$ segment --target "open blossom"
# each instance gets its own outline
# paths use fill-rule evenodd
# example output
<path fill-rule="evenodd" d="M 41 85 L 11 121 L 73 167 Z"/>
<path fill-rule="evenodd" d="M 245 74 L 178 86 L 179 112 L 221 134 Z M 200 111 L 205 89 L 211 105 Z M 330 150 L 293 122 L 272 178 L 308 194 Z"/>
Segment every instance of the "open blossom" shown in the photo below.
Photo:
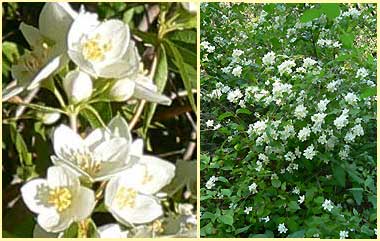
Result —
<path fill-rule="evenodd" d="M 334 207 L 332 201 L 327 199 L 325 199 L 323 204 L 322 205 L 322 206 L 324 210 L 328 210 L 330 213 L 333 208 Z"/>
<path fill-rule="evenodd" d="M 301 195 L 303 196 L 299 196 L 298 203 L 301 204 L 303 203 L 305 199 L 305 195 Z"/>
<path fill-rule="evenodd" d="M 244 211 L 244 213 L 248 215 L 253 209 L 252 207 L 246 207 Z"/>
<path fill-rule="evenodd" d="M 358 98 L 354 93 L 350 92 L 346 94 L 344 98 L 346 102 L 350 105 L 355 105 L 357 102 Z"/>
<path fill-rule="evenodd" d="M 322 99 L 324 100 L 320 100 L 317 105 L 318 111 L 322 113 L 326 111 L 327 107 L 327 104 L 331 102 L 327 99 Z"/>
<path fill-rule="evenodd" d="M 243 95 L 240 90 L 241 89 L 236 89 L 228 93 L 227 98 L 230 102 L 235 103 L 240 99 L 244 96 Z"/>
<path fill-rule="evenodd" d="M 7 86 L 2 92 L 2 101 L 5 101 L 27 89 L 31 90 L 39 86 L 41 82 L 47 78 L 68 61 L 66 56 L 67 48 L 66 41 L 69 28 L 74 19 L 77 17 L 77 13 L 72 9 L 68 3 L 63 3 L 49 2 L 44 5 L 39 17 L 39 29 L 21 22 L 20 29 L 26 40 L 32 49 L 32 51 L 27 51 L 11 69 L 12 77 L 16 80 L 17 84 Z"/>
<path fill-rule="evenodd" d="M 239 49 L 234 49 L 232 55 L 232 56 L 236 58 L 240 56 L 245 52 Z"/>
<path fill-rule="evenodd" d="M 342 239 L 348 238 L 348 236 L 349 232 L 347 231 L 340 231 L 339 235 L 341 240 Z"/>
<path fill-rule="evenodd" d="M 339 130 L 346 126 L 348 123 L 348 114 L 349 110 L 348 109 L 344 109 L 342 112 L 342 114 L 334 120 L 334 124 L 337 128 Z"/>
<path fill-rule="evenodd" d="M 295 114 L 294 112 L 296 118 L 298 119 L 302 119 L 305 118 L 308 112 L 306 107 L 302 104 L 300 105 L 298 105 L 295 110 Z"/>
<path fill-rule="evenodd" d="M 252 183 L 248 188 L 251 193 L 253 194 L 257 193 L 257 184 L 256 183 Z"/>
<path fill-rule="evenodd" d="M 292 60 L 287 60 L 285 61 L 278 66 L 278 70 L 281 76 L 285 73 L 290 74 L 292 73 L 292 68 L 296 66 L 295 62 Z"/>
<path fill-rule="evenodd" d="M 106 187 L 105 194 L 105 206 L 118 221 L 125 225 L 136 224 L 140 224 L 150 222 L 163 215 L 163 210 L 159 200 L 154 195 L 170 182 L 173 178 L 175 174 L 175 166 L 171 163 L 155 157 L 141 154 L 139 161 L 132 167 L 120 173 L 116 176 L 112 177 Z M 140 153 L 142 148 L 138 148 Z"/>
<path fill-rule="evenodd" d="M 112 224 L 108 224 L 101 226 L 98 228 L 99 238 L 127 238 L 128 236 L 129 231 L 124 231 L 122 230 L 120 225 L 116 223 L 110 223 Z"/>
<path fill-rule="evenodd" d="M 240 66 L 235 67 L 232 71 L 232 75 L 237 76 L 235 77 L 240 77 L 240 76 L 242 72 L 242 67 Z"/>
<path fill-rule="evenodd" d="M 316 155 L 316 151 L 314 150 L 314 146 L 313 144 L 309 146 L 304 150 L 303 156 L 304 155 L 306 159 L 312 160 L 315 155 Z"/>
<path fill-rule="evenodd" d="M 303 142 L 307 140 L 307 139 L 310 135 L 311 132 L 309 127 L 305 127 L 299 131 L 298 136 L 299 140 Z"/>
<path fill-rule="evenodd" d="M 309 57 L 307 59 L 306 57 L 303 61 L 303 66 L 304 68 L 308 68 L 313 66 L 318 62 L 313 59 Z"/>
<path fill-rule="evenodd" d="M 262 221 L 264 221 L 266 223 L 268 223 L 270 221 L 270 217 L 269 216 L 265 216 L 267 217 L 259 218 L 260 223 Z"/>
<path fill-rule="evenodd" d="M 272 51 L 270 52 L 267 53 L 267 55 L 266 53 L 262 59 L 264 65 L 273 65 L 275 63 L 275 59 L 276 57 L 274 52 Z"/>
<path fill-rule="evenodd" d="M 208 120 L 206 123 L 207 128 L 208 127 L 212 127 L 214 124 L 214 120 Z"/>
<path fill-rule="evenodd" d="M 288 230 L 285 225 L 286 224 L 282 223 L 278 225 L 278 233 L 279 231 L 281 235 L 281 233 L 286 233 Z"/>
<path fill-rule="evenodd" d="M 55 166 L 48 168 L 46 179 L 34 179 L 26 183 L 21 189 L 22 198 L 29 209 L 38 215 L 37 222 L 45 231 L 54 233 L 62 231 L 68 228 L 72 223 L 84 220 L 91 214 L 95 206 L 95 197 L 94 193 L 91 189 L 81 186 L 78 177 L 71 171 L 64 167 L 58 166 Z"/>
<path fill-rule="evenodd" d="M 55 155 L 51 157 L 54 164 L 66 166 L 71 169 L 80 176 L 92 182 L 109 179 L 112 176 L 134 164 L 139 157 L 135 156 L 138 142 L 132 143 L 132 138 L 127 124 L 122 117 L 117 116 L 112 119 L 107 128 L 99 128 L 94 130 L 84 139 L 67 126 L 61 125 L 54 131 L 53 140 Z"/>
<path fill-rule="evenodd" d="M 206 188 L 209 189 L 210 189 L 215 186 L 215 182 L 219 179 L 217 177 L 213 176 L 206 182 Z"/>
<path fill-rule="evenodd" d="M 367 77 L 369 75 L 367 69 L 366 69 L 362 67 L 358 69 L 356 74 L 355 78 L 359 78 L 363 79 Z"/>

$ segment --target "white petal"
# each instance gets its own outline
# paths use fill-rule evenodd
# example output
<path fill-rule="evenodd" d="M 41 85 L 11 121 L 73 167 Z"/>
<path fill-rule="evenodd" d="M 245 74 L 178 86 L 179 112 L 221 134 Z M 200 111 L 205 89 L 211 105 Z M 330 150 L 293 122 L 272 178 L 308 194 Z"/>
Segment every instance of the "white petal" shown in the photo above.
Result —
<path fill-rule="evenodd" d="M 127 157 L 123 151 L 127 146 L 127 144 L 128 144 L 124 138 L 113 138 L 112 140 L 106 141 L 102 143 L 96 147 L 93 153 L 94 157 L 98 160 L 100 160 L 103 162 L 110 162 L 117 161 L 124 162 L 124 161 Z M 124 156 L 121 155 L 123 154 Z"/>
<path fill-rule="evenodd" d="M 140 64 L 140 57 L 134 42 L 131 39 L 124 56 L 119 60 L 118 61 L 113 63 L 114 64 L 107 65 L 102 67 L 99 73 L 100 76 L 107 77 L 111 77 L 117 79 L 121 79 L 127 77 L 127 78 L 131 78 L 138 72 Z"/>
<path fill-rule="evenodd" d="M 114 83 L 110 91 L 110 96 L 112 100 L 117 101 L 125 101 L 129 99 L 133 96 L 135 86 L 135 82 L 129 79 L 120 79 Z"/>
<path fill-rule="evenodd" d="M 48 168 L 47 173 L 47 181 L 50 188 L 63 187 L 69 187 L 75 190 L 79 188 L 80 183 L 78 178 L 75 173 L 72 172 L 72 171 L 65 167 L 61 166 L 53 166 Z"/>
<path fill-rule="evenodd" d="M 96 72 L 96 71 L 91 64 L 91 63 L 84 59 L 83 55 L 79 52 L 73 50 L 69 50 L 68 53 L 70 57 L 71 60 L 80 67 L 81 70 L 84 71 L 95 78 L 99 77 L 98 76 L 98 75 Z"/>
<path fill-rule="evenodd" d="M 162 207 L 158 201 L 158 200 L 151 196 L 145 195 L 137 195 L 134 208 L 126 207 L 121 209 L 117 206 L 112 206 L 109 210 L 117 220 L 126 225 L 129 225 L 130 223 L 137 224 L 147 223 L 152 221 L 163 215 Z"/>
<path fill-rule="evenodd" d="M 57 156 L 61 158 L 63 158 L 70 150 L 74 151 L 78 151 L 84 150 L 85 146 L 84 142 L 80 136 L 67 126 L 63 125 L 61 125 L 54 131 L 53 136 L 53 142 L 54 150 Z"/>
<path fill-rule="evenodd" d="M 41 81 L 49 77 L 52 73 L 58 69 L 60 65 L 62 60 L 62 56 L 58 56 L 52 59 L 43 67 L 41 69 L 31 80 L 29 85 L 27 89 L 29 90 L 33 89 L 37 87 Z"/>
<path fill-rule="evenodd" d="M 46 231 L 49 232 L 59 232 L 63 231 L 69 227 L 72 222 L 72 218 L 61 215 L 56 211 L 56 210 L 52 209 L 50 210 L 42 213 L 38 215 L 37 221 L 40 226 Z"/>
<path fill-rule="evenodd" d="M 156 157 L 147 155 L 143 155 L 140 159 L 139 163 L 140 163 L 146 167 L 145 180 L 141 186 L 140 185 L 139 191 L 146 194 L 153 194 L 159 191 L 165 186 L 169 184 L 175 175 L 175 165 L 169 162 Z"/>
<path fill-rule="evenodd" d="M 39 30 L 33 26 L 26 24 L 22 22 L 19 27 L 22 33 L 29 45 L 33 48 L 42 44 L 43 40 Z"/>
<path fill-rule="evenodd" d="M 95 196 L 94 191 L 88 188 L 84 187 L 80 187 L 78 191 L 79 191 L 77 195 L 73 201 L 73 205 L 76 205 L 72 208 L 75 212 L 73 217 L 74 221 L 81 221 L 85 219 L 90 216 L 95 206 Z"/>
<path fill-rule="evenodd" d="M 128 234 L 128 231 L 122 231 L 120 225 L 115 223 L 111 223 L 113 224 L 107 224 L 99 227 L 98 230 L 101 239 L 102 238 L 127 238 Z"/>
<path fill-rule="evenodd" d="M 91 180 L 92 179 L 90 175 L 84 171 L 78 166 L 74 163 L 65 159 L 65 160 L 59 158 L 55 156 L 52 156 L 50 157 L 54 165 L 59 166 L 63 166 L 70 169 L 78 178 L 83 176 L 84 177 L 87 179 Z"/>
<path fill-rule="evenodd" d="M 113 177 L 112 177 L 107 184 L 105 191 L 104 198 L 104 204 L 108 207 L 110 207 L 113 201 L 115 195 L 118 189 L 119 183 L 120 178 L 117 176 Z"/>
<path fill-rule="evenodd" d="M 88 147 L 90 151 L 92 151 L 100 144 L 104 141 L 106 140 L 105 137 L 105 133 L 104 129 L 98 128 L 94 130 L 85 138 L 85 140 L 84 141 L 86 146 Z"/>
<path fill-rule="evenodd" d="M 66 42 L 69 29 L 73 21 L 77 14 L 71 8 L 68 3 L 63 3 L 48 2 L 44 6 L 40 14 L 39 21 L 39 27 L 41 34 L 54 41 L 56 44 L 61 46 L 62 53 L 67 51 L 67 47 Z"/>
<path fill-rule="evenodd" d="M 169 106 L 170 104 L 171 106 L 171 99 L 164 95 L 162 95 L 156 92 L 149 89 L 138 83 L 137 83 L 135 87 L 134 97 L 139 99 L 143 99 L 148 101 L 150 102 L 154 102 L 160 104 Z"/>
<path fill-rule="evenodd" d="M 81 11 L 75 19 L 70 28 L 67 39 L 68 43 L 68 46 L 69 50 L 78 51 L 80 46 L 78 44 L 83 35 L 92 32 L 99 25 L 99 21 L 96 19 L 98 18 L 97 14 L 92 13 L 83 11 Z M 75 60 L 73 61 L 78 64 Z M 72 57 L 70 54 L 69 52 L 70 57 Z"/>
<path fill-rule="evenodd" d="M 87 99 L 91 96 L 93 88 L 93 85 L 92 80 L 90 76 L 84 72 L 77 70 L 73 70 L 75 71 L 70 71 L 65 77 L 63 81 L 63 86 L 67 95 L 69 99 L 75 103 L 77 103 L 83 100 Z"/>
<path fill-rule="evenodd" d="M 25 204 L 32 212 L 36 213 L 40 213 L 45 211 L 49 208 L 47 204 L 47 199 L 49 190 L 48 189 L 48 184 L 46 180 L 44 179 L 35 179 L 28 182 L 22 186 L 21 190 L 21 194 Z"/>
<path fill-rule="evenodd" d="M 143 146 L 144 144 L 142 139 L 138 139 L 134 141 L 131 146 L 130 154 L 136 156 L 140 157 L 141 156 L 143 155 Z"/>
<path fill-rule="evenodd" d="M 24 89 L 24 87 L 22 86 L 16 86 L 18 85 L 8 88 L 4 88 L 6 89 L 2 90 L 2 102 L 6 101 L 15 96 L 21 93 Z"/>
<path fill-rule="evenodd" d="M 129 128 L 128 124 L 125 120 L 124 118 L 123 118 L 119 115 L 118 115 L 112 119 L 108 125 L 108 129 L 109 129 L 113 136 L 125 138 L 128 142 L 131 142 L 132 138 Z"/>
<path fill-rule="evenodd" d="M 60 233 L 53 233 L 45 231 L 41 226 L 37 223 L 34 228 L 33 231 L 33 238 L 57 238 L 59 234 Z"/>

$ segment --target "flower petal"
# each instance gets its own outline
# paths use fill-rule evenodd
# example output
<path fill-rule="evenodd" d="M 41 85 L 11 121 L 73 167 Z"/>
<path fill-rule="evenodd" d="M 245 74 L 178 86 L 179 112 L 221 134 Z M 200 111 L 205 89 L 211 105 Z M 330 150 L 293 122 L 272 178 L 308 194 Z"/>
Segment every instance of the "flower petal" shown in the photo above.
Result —
<path fill-rule="evenodd" d="M 34 48 L 41 45 L 43 41 L 43 39 L 41 35 L 39 30 L 33 26 L 26 24 L 22 22 L 19 27 L 22 33 L 29 45 L 33 48 Z"/>
<path fill-rule="evenodd" d="M 90 151 L 92 151 L 100 144 L 105 141 L 107 136 L 105 130 L 101 128 L 96 128 L 86 137 L 84 141 L 86 146 L 88 147 Z"/>
<path fill-rule="evenodd" d="M 147 101 L 169 106 L 170 104 L 171 106 L 171 99 L 164 95 L 162 95 L 145 87 L 141 84 L 140 83 L 136 83 L 134 95 L 135 98 L 147 100 Z"/>
<path fill-rule="evenodd" d="M 134 141 L 131 146 L 130 151 L 130 155 L 133 155 L 139 157 L 143 155 L 143 141 L 142 139 L 138 139 Z"/>
<path fill-rule="evenodd" d="M 128 157 L 124 151 L 122 150 L 128 147 L 126 140 L 127 139 L 121 138 L 114 138 L 112 139 L 104 142 L 97 146 L 94 151 L 93 154 L 94 157 L 102 162 L 118 162 L 116 161 L 124 162 L 124 160 Z"/>
<path fill-rule="evenodd" d="M 135 82 L 129 79 L 125 78 L 123 79 L 117 80 L 113 85 L 111 89 L 109 94 L 112 100 L 122 102 L 120 101 L 125 101 L 129 99 L 133 96 L 135 86 Z"/>
<path fill-rule="evenodd" d="M 20 86 L 16 85 L 8 88 L 7 86 L 3 91 L 2 89 L 2 102 L 6 101 L 15 96 L 19 94 L 24 90 L 24 86 Z"/>
<path fill-rule="evenodd" d="M 51 209 L 38 215 L 37 221 L 38 223 L 45 231 L 54 233 L 63 231 L 69 227 L 72 222 L 72 218 L 67 216 L 61 215 L 54 209 Z"/>
<path fill-rule="evenodd" d="M 33 231 L 33 238 L 57 238 L 59 235 L 59 233 L 53 233 L 45 231 L 38 223 L 36 224 L 35 225 Z"/>
<path fill-rule="evenodd" d="M 84 171 L 78 166 L 74 163 L 65 159 L 61 159 L 55 156 L 52 156 L 50 157 L 54 165 L 59 166 L 63 166 L 70 169 L 72 171 L 75 173 L 77 177 L 81 177 L 82 176 L 91 181 L 92 179 L 92 178 L 89 174 Z"/>
<path fill-rule="evenodd" d="M 75 132 L 67 126 L 65 125 L 61 125 L 54 131 L 53 136 L 53 143 L 55 154 L 60 158 L 64 159 L 64 156 L 71 151 L 81 151 L 85 149 L 85 145 L 83 139 Z"/>
<path fill-rule="evenodd" d="M 139 164 L 142 164 L 146 168 L 144 176 L 144 180 L 142 184 L 139 188 L 139 192 L 147 194 L 153 194 L 159 191 L 165 186 L 169 184 L 175 175 L 175 165 L 169 162 L 156 157 L 147 155 L 143 155 L 140 159 Z"/>
<path fill-rule="evenodd" d="M 100 238 L 127 238 L 128 236 L 128 231 L 122 231 L 120 225 L 116 223 L 110 223 L 112 224 L 107 224 L 99 227 L 98 230 Z"/>
<path fill-rule="evenodd" d="M 118 137 L 125 138 L 128 142 L 129 144 L 132 140 L 132 137 L 130 132 L 128 124 L 125 120 L 124 118 L 123 118 L 119 115 L 118 115 L 112 119 L 108 125 L 108 129 L 109 129 L 113 136 Z"/>
<path fill-rule="evenodd" d="M 53 166 L 48 168 L 47 173 L 47 181 L 50 188 L 63 187 L 70 187 L 76 190 L 78 189 L 80 185 L 78 177 L 69 169 L 65 167 L 61 166 Z"/>
<path fill-rule="evenodd" d="M 46 180 L 44 179 L 34 179 L 24 184 L 21 188 L 21 194 L 25 204 L 32 212 L 37 213 L 41 213 L 50 208 L 47 204 L 47 199 L 49 190 L 48 189 L 48 184 Z"/>
<path fill-rule="evenodd" d="M 75 205 L 73 208 L 74 214 L 73 212 L 73 217 L 74 221 L 81 221 L 85 219 L 90 216 L 95 206 L 95 196 L 94 191 L 88 188 L 84 187 L 80 187 L 78 191 L 77 195 L 73 201 L 73 205 Z"/>
<path fill-rule="evenodd" d="M 62 60 L 62 56 L 57 56 L 49 61 L 45 66 L 41 68 L 37 74 L 32 78 L 28 87 L 26 88 L 29 90 L 33 89 L 37 87 L 41 81 L 47 78 L 54 72 L 59 68 Z"/>
<path fill-rule="evenodd" d="M 135 202 L 135 206 L 131 208 L 132 207 L 125 207 L 121 208 L 117 205 L 112 205 L 109 210 L 118 221 L 126 225 L 132 224 L 141 224 L 150 222 L 154 220 L 163 215 L 162 207 L 158 201 L 158 200 L 151 196 L 147 195 L 137 195 Z"/>

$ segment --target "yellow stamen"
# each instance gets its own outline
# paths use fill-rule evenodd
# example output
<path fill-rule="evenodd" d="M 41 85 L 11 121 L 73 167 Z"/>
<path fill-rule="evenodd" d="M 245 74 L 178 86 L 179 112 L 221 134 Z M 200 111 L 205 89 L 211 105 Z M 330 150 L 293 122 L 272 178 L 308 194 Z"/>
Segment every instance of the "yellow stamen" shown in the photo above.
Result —
<path fill-rule="evenodd" d="M 62 212 L 71 206 L 72 195 L 69 189 L 67 188 L 62 188 L 58 187 L 49 191 L 48 202 L 49 204 L 53 204 L 58 211 L 58 212 Z"/>
<path fill-rule="evenodd" d="M 105 53 L 110 51 L 112 49 L 112 45 L 110 41 L 106 43 L 100 43 L 100 35 L 98 34 L 92 38 L 88 39 L 82 46 L 82 53 L 85 59 L 91 61 L 100 61 L 104 60 L 105 56 Z"/>
<path fill-rule="evenodd" d="M 131 208 L 135 207 L 136 198 L 137 196 L 137 192 L 132 188 L 120 187 L 117 192 L 114 200 L 119 209 L 123 209 L 127 207 Z"/>

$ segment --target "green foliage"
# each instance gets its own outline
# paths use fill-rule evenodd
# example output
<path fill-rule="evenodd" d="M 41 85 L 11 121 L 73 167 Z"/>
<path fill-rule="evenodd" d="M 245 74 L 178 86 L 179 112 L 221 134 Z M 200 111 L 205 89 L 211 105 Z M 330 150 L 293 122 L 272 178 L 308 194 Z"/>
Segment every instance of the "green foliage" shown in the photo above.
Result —
<path fill-rule="evenodd" d="M 340 231 L 348 231 L 348 238 L 375 238 L 376 220 L 376 134 L 376 4 L 268 4 L 230 3 L 201 3 L 201 146 L 201 237 L 298 238 L 340 238 Z M 349 141 L 349 132 L 358 124 L 363 128 L 363 134 Z M 347 122 L 340 129 L 336 126 L 344 109 L 348 110 Z M 324 112 L 323 122 L 319 128 L 315 126 L 313 118 Z M 299 136 L 303 127 L 311 131 L 304 141 Z M 303 104 L 305 117 L 297 117 L 296 108 Z M 306 151 L 312 145 L 316 154 L 308 159 Z M 294 63 L 289 72 L 280 69 L 293 60 Z M 329 100 L 325 110 L 320 110 L 320 100 Z M 275 58 L 271 61 L 263 57 L 272 51 Z M 348 93 L 354 94 L 356 100 L 350 103 Z M 279 224 L 284 224 L 287 230 L 280 232 Z M 293 134 L 285 135 L 287 128 L 293 129 Z M 308 66 L 304 63 L 311 60 L 317 61 Z M 321 139 L 322 134 L 326 134 L 326 142 Z M 327 208 L 330 199 L 332 203 L 332 209 Z M 335 80 L 340 82 L 332 89 Z"/>

